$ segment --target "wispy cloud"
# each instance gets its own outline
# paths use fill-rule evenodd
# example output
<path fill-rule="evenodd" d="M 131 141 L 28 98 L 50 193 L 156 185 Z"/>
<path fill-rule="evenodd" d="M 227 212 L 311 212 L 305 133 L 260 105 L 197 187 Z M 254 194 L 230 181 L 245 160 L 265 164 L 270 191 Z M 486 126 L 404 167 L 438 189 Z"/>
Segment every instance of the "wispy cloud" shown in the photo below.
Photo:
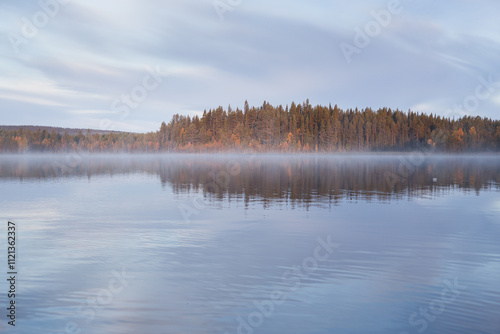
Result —
<path fill-rule="evenodd" d="M 24 18 L 32 22 L 34 14 L 44 10 L 36 3 L 0 3 L 0 74 L 0 113 L 3 121 L 18 125 L 42 110 L 44 122 L 62 125 L 69 122 L 73 126 L 98 127 L 98 120 L 89 120 L 88 116 L 110 116 L 112 101 L 142 82 L 145 67 L 160 65 L 168 74 L 161 86 L 147 97 L 128 119 L 115 125 L 137 129 L 129 123 L 143 122 L 140 128 L 155 131 L 162 121 L 168 121 L 174 113 L 195 114 L 221 105 L 241 108 L 246 98 L 251 104 L 260 105 L 264 99 L 274 104 L 288 104 L 293 100 L 300 103 L 307 98 L 318 104 L 336 103 L 343 107 L 387 106 L 404 110 L 413 108 L 445 115 L 454 101 L 461 101 L 475 86 L 476 77 L 500 73 L 497 57 L 500 51 L 499 23 L 495 15 L 500 9 L 500 4 L 482 0 L 477 2 L 461 0 L 451 5 L 429 1 L 405 1 L 402 13 L 393 17 L 390 23 L 350 65 L 346 64 L 338 45 L 353 38 L 355 27 L 362 27 L 373 18 L 370 12 L 385 9 L 388 1 L 319 1 L 312 3 L 245 1 L 226 14 L 224 22 L 220 20 L 212 2 L 187 1 L 121 1 L 73 0 L 60 8 L 58 13 L 21 47 L 19 55 L 14 51 L 8 37 L 13 33 L 22 36 Z M 492 117 L 497 113 L 498 101 L 493 99 L 481 103 L 475 114 Z"/>

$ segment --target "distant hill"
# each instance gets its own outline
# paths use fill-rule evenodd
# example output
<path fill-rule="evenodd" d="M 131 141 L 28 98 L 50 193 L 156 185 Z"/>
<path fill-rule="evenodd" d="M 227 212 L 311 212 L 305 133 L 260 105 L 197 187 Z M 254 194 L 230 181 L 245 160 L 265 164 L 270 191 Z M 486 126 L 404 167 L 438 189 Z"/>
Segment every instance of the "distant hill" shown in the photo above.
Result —
<path fill-rule="evenodd" d="M 90 131 L 91 134 L 100 134 L 121 133 L 125 133 L 127 132 L 119 131 L 99 130 L 91 129 L 69 128 L 54 127 L 46 126 L 36 126 L 28 125 L 12 126 L 0 125 L 0 130 L 7 130 L 12 131 L 21 129 L 21 128 L 29 130 L 32 132 L 36 132 L 39 128 L 41 131 L 45 130 L 50 133 L 50 132 L 54 131 L 58 134 L 63 135 L 66 131 L 70 135 L 77 135 L 81 131 L 83 135 L 87 134 L 87 131 Z"/>

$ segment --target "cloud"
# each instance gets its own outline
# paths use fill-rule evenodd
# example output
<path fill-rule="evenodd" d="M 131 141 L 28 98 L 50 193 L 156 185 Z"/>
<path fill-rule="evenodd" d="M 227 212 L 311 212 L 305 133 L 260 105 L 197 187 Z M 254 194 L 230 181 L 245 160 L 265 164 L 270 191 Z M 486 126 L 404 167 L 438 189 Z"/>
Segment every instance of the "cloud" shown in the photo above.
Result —
<path fill-rule="evenodd" d="M 97 114 L 115 114 L 117 113 L 109 110 L 71 110 L 70 113 L 82 115 Z"/>
<path fill-rule="evenodd" d="M 0 93 L 0 99 L 13 100 L 37 105 L 50 106 L 67 106 L 55 100 L 51 100 L 43 98 L 32 97 L 23 95 L 22 94 L 10 93 L 6 94 L 4 93 Z"/>
<path fill-rule="evenodd" d="M 140 84 L 147 72 L 145 66 L 159 66 L 169 73 L 162 82 L 133 113 L 133 119 L 149 130 L 156 130 L 162 121 L 169 121 L 174 113 L 194 114 L 222 105 L 242 108 L 246 98 L 251 105 L 260 105 L 264 99 L 275 105 L 302 101 L 309 98 L 313 104 L 337 104 L 343 108 L 387 106 L 404 110 L 416 107 L 443 115 L 457 102 L 461 101 L 474 89 L 478 76 L 500 73 L 497 57 L 500 50 L 500 39 L 495 33 L 500 27 L 494 13 L 500 9 L 500 4 L 482 1 L 477 2 L 459 1 L 453 7 L 430 1 L 404 2 L 402 13 L 393 16 L 389 25 L 385 27 L 347 64 L 339 47 L 340 42 L 352 42 L 356 27 L 364 28 L 367 23 L 374 20 L 371 12 L 387 8 L 387 1 L 357 1 L 352 3 L 319 1 L 308 3 L 245 1 L 224 14 L 224 21 L 220 20 L 212 2 L 187 1 L 89 1 L 73 0 L 59 10 L 16 55 L 7 39 L 8 33 L 22 34 L 21 18 L 31 19 L 42 8 L 35 3 L 12 3 L 0 5 L 0 35 L 5 36 L 0 46 L 0 69 L 3 76 L 0 86 L 0 114 L 3 120 L 17 124 L 34 115 L 33 106 L 54 107 L 44 110 L 43 120 L 47 123 L 93 124 L 86 117 L 90 114 L 76 111 L 110 111 L 113 101 Z M 494 116 L 498 105 L 496 100 L 482 102 L 477 114 Z"/>

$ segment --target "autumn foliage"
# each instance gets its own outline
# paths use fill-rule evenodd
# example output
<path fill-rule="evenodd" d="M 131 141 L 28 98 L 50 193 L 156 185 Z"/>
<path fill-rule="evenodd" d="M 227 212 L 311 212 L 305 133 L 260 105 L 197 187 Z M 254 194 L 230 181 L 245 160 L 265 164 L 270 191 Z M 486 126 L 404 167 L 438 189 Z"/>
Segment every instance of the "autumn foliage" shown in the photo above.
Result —
<path fill-rule="evenodd" d="M 243 110 L 219 107 L 215 109 L 205 110 L 202 115 L 192 117 L 175 114 L 168 124 L 163 122 L 158 131 L 143 134 L 119 132 L 102 133 L 82 132 L 73 135 L 44 130 L 32 131 L 28 129 L 0 130 L 0 152 L 54 151 L 61 152 L 80 150 L 91 152 L 154 152 L 177 151 L 200 152 L 238 151 L 277 152 L 309 152 L 400 151 L 411 150 L 421 147 L 431 147 L 441 151 L 459 152 L 466 151 L 500 151 L 500 121 L 486 118 L 468 116 L 456 120 L 438 116 L 382 108 L 375 111 L 370 108 L 342 110 L 336 106 L 312 106 L 308 100 L 301 104 L 292 103 L 290 107 L 272 106 L 265 101 L 261 107 L 250 107 L 246 101 Z"/>

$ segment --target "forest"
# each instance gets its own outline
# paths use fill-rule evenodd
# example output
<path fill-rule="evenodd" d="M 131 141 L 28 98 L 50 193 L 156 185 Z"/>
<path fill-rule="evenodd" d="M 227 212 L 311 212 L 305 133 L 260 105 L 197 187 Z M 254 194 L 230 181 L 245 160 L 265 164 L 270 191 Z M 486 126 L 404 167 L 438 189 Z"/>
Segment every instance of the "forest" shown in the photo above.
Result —
<path fill-rule="evenodd" d="M 358 152 L 407 151 L 422 148 L 429 148 L 444 152 L 483 152 L 500 150 L 500 120 L 468 116 L 455 119 L 409 111 L 405 112 L 384 107 L 374 111 L 370 108 L 342 110 L 336 106 L 312 106 L 308 100 L 300 104 L 292 102 L 290 106 L 273 106 L 265 101 L 261 107 L 250 107 L 246 100 L 243 110 L 220 107 L 206 111 L 200 116 L 174 115 L 169 123 L 162 122 L 158 131 L 146 133 L 114 132 L 107 133 L 85 130 L 72 133 L 44 129 L 22 128 L 12 129 L 0 128 L 0 152 L 66 152 L 73 151 L 98 152 L 222 152 L 226 151 L 243 152 Z"/>

